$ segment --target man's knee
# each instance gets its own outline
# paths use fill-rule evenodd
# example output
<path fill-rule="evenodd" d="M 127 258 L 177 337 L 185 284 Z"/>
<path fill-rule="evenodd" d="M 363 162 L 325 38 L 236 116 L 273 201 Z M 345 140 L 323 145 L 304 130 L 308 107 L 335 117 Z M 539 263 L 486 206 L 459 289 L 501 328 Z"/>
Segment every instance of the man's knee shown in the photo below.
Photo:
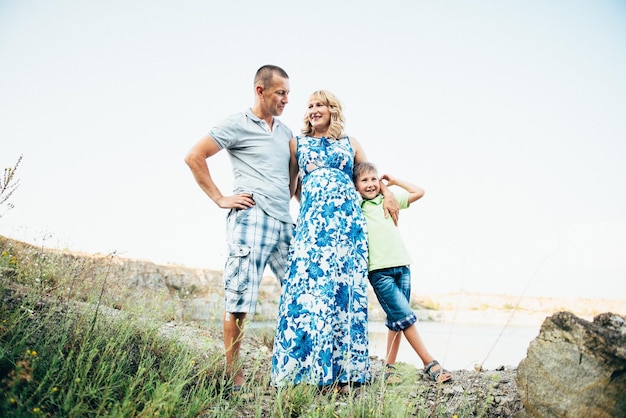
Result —
<path fill-rule="evenodd" d="M 243 312 L 239 312 L 235 313 L 231 312 L 225 312 L 224 317 L 224 323 L 226 324 L 230 324 L 242 327 L 247 315 L 247 313 Z"/>

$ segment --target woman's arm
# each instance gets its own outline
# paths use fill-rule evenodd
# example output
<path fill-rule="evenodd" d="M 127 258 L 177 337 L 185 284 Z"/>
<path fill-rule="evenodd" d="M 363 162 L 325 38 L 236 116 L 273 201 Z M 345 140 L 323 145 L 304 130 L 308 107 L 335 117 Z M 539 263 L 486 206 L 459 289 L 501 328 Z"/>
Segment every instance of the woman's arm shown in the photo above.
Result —
<path fill-rule="evenodd" d="M 296 154 L 297 146 L 297 142 L 296 138 L 292 138 L 289 143 L 290 147 L 290 161 L 289 165 L 290 179 L 290 196 L 293 197 L 295 196 L 298 201 L 300 197 L 300 186 L 299 182 L 298 173 L 299 169 Z"/>
<path fill-rule="evenodd" d="M 398 201 L 392 193 L 383 182 L 380 182 L 380 188 L 384 198 L 383 205 L 385 217 L 391 216 L 396 226 L 398 223 L 400 208 Z M 354 160 L 355 164 L 360 162 L 367 161 L 364 150 L 356 138 L 350 136 L 349 139 L 355 154 Z"/>

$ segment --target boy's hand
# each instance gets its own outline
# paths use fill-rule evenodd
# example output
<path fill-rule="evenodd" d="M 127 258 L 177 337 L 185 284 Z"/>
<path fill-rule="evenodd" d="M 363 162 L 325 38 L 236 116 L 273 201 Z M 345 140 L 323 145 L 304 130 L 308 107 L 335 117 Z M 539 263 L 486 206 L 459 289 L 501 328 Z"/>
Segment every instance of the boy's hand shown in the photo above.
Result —
<path fill-rule="evenodd" d="M 424 189 L 420 187 L 408 182 L 404 180 L 399 179 L 388 174 L 384 174 L 380 176 L 380 185 L 385 184 L 385 186 L 397 186 L 404 189 L 409 193 L 408 202 L 412 203 L 423 197 L 424 193 Z M 397 224 L 396 217 L 394 220 Z M 384 188 L 387 190 L 387 187 Z M 382 192 L 382 185 L 381 190 Z"/>
<path fill-rule="evenodd" d="M 395 178 L 388 174 L 384 174 L 380 176 L 380 181 L 385 180 L 385 184 L 388 186 L 392 186 L 397 184 Z"/>

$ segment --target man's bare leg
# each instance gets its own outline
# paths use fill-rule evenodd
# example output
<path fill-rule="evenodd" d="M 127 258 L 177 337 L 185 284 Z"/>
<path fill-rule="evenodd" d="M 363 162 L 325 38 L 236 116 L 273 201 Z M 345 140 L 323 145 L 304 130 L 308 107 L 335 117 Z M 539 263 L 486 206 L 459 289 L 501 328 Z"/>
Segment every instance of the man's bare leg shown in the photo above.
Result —
<path fill-rule="evenodd" d="M 225 312 L 224 316 L 223 327 L 224 342 L 226 357 L 226 366 L 228 374 L 233 377 L 233 385 L 240 386 L 244 383 L 244 378 L 243 371 L 239 362 L 239 354 L 241 343 L 243 336 L 244 321 L 246 317 L 246 313 L 231 313 Z M 236 374 L 232 376 L 232 372 L 236 370 Z"/>

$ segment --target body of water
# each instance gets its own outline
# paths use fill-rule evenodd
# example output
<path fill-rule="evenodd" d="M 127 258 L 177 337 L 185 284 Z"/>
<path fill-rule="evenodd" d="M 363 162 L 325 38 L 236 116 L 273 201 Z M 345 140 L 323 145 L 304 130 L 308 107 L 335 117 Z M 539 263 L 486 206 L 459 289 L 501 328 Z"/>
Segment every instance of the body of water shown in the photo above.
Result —
<path fill-rule="evenodd" d="M 530 342 L 538 335 L 540 327 L 536 325 L 531 326 L 487 324 L 448 323 L 432 322 L 418 322 L 416 325 L 427 349 L 444 367 L 450 370 L 473 369 L 475 364 L 482 364 L 484 369 L 494 369 L 500 366 L 509 366 L 516 367 L 525 356 Z M 370 335 L 370 354 L 385 358 L 387 334 L 387 329 L 382 322 L 370 322 L 368 327 Z M 404 336 L 397 357 L 397 361 L 412 364 L 419 368 L 423 367 L 422 362 Z"/>
<path fill-rule="evenodd" d="M 513 325 L 495 324 L 430 322 L 418 322 L 416 325 L 427 349 L 444 367 L 450 370 L 472 370 L 475 364 L 482 364 L 484 369 L 492 370 L 502 366 L 517 367 L 520 361 L 525 357 L 530 342 L 537 337 L 541 325 Z M 387 329 L 382 322 L 370 322 L 368 326 L 370 341 L 370 355 L 384 359 L 386 352 Z M 421 360 L 403 336 L 396 361 L 411 364 L 418 368 L 424 367 Z M 263 321 L 259 322 L 254 321 L 247 325 L 251 328 L 274 328 L 276 323 Z"/>

